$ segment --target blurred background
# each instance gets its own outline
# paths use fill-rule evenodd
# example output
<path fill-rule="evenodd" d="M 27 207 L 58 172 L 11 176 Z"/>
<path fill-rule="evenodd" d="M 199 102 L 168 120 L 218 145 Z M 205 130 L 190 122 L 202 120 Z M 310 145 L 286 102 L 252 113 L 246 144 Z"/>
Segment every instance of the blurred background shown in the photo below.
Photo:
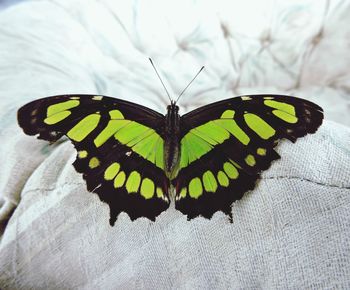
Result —
<path fill-rule="evenodd" d="M 70 93 L 85 93 L 110 95 L 141 103 L 163 112 L 168 100 L 147 58 L 151 56 L 158 67 L 171 94 L 174 98 L 186 85 L 203 64 L 205 69 L 182 98 L 180 105 L 183 112 L 213 101 L 243 94 L 266 93 L 277 93 L 293 95 L 314 101 L 325 109 L 326 119 L 331 120 L 350 126 L 350 50 L 350 2 L 342 0 L 304 0 L 282 1 L 275 0 L 219 1 L 160 1 L 70 0 L 51 0 L 15 1 L 0 1 L 0 86 L 3 96 L 0 102 L 8 110 L 14 111 L 21 105 L 30 100 L 50 95 Z"/>

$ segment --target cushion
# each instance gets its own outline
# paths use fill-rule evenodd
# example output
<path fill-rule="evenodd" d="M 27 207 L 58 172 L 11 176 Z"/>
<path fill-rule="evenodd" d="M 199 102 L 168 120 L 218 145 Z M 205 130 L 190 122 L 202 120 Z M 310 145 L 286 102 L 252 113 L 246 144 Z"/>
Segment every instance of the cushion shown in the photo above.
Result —
<path fill-rule="evenodd" d="M 350 275 L 349 249 L 350 163 L 349 71 L 347 18 L 350 6 L 340 1 L 332 1 L 329 5 L 304 1 L 249 1 L 233 3 L 229 1 L 156 1 L 150 2 L 99 0 L 23 1 L 2 11 L 0 19 L 0 86 L 3 97 L 0 101 L 0 136 L 1 140 L 0 209 L 1 236 L 0 249 L 0 289 L 62 289 L 177 288 L 182 289 L 225 288 L 347 288 Z M 114 227 L 109 226 L 109 208 L 94 194 L 87 192 L 84 181 L 71 165 L 76 155 L 73 146 L 65 139 L 52 145 L 23 134 L 16 122 L 16 111 L 20 106 L 33 99 L 55 94 L 82 93 L 110 95 L 145 105 L 164 113 L 168 100 L 164 91 L 147 59 L 152 57 L 173 97 L 177 96 L 203 64 L 205 69 L 180 100 L 181 113 L 211 102 L 241 94 L 260 93 L 279 93 L 295 95 L 315 102 L 325 108 L 325 122 L 315 134 L 306 136 L 295 143 L 283 140 L 276 149 L 282 157 L 263 173 L 255 189 L 232 205 L 233 224 L 220 211 L 210 220 L 200 217 L 190 221 L 172 206 L 153 222 L 142 218 L 132 222 L 124 212 L 120 215 Z"/>

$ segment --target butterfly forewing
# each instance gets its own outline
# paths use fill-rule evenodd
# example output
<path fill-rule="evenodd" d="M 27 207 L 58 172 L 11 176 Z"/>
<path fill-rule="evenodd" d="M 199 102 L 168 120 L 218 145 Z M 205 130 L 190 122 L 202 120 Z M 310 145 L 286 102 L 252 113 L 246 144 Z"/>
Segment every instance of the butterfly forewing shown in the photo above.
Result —
<path fill-rule="evenodd" d="M 273 95 L 254 95 L 233 98 L 208 105 L 188 113 L 181 118 L 181 153 L 178 176 L 173 180 L 176 191 L 176 208 L 187 215 L 189 219 L 200 215 L 209 218 L 219 209 L 231 217 L 231 206 L 232 202 L 241 198 L 245 192 L 254 188 L 261 172 L 269 167 L 272 161 L 281 158 L 274 149 L 280 139 L 286 138 L 294 142 L 298 138 L 304 136 L 308 133 L 314 133 L 321 124 L 323 119 L 323 112 L 320 107 L 308 101 L 294 97 Z"/>
<path fill-rule="evenodd" d="M 88 190 L 97 193 L 101 199 L 109 204 L 111 212 L 110 221 L 113 225 L 120 212 L 124 211 L 133 219 L 144 216 L 152 220 L 169 206 L 168 190 L 169 182 L 164 172 L 164 145 L 163 134 L 164 116 L 154 111 L 130 102 L 104 96 L 82 95 L 67 95 L 44 98 L 34 101 L 21 108 L 18 112 L 18 123 L 28 135 L 38 135 L 39 138 L 54 142 L 64 135 L 70 139 L 76 148 L 77 152 L 77 158 L 73 164 L 78 172 L 82 173 L 87 183 Z"/>

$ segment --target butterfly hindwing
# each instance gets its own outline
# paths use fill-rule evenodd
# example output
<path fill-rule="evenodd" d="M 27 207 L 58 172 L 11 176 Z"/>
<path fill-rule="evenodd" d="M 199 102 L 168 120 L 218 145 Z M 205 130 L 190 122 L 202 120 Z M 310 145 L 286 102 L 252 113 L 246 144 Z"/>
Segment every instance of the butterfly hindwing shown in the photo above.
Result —
<path fill-rule="evenodd" d="M 104 96 L 82 95 L 67 95 L 44 98 L 34 101 L 21 108 L 18 112 L 18 122 L 26 134 L 35 135 L 42 139 L 54 142 L 64 135 L 70 139 L 76 148 L 77 152 L 77 158 L 73 164 L 77 171 L 81 173 L 86 181 L 88 190 L 97 193 L 102 201 L 108 202 L 111 212 L 110 221 L 113 225 L 120 212 L 124 211 L 133 219 L 144 216 L 152 220 L 169 206 L 169 199 L 168 194 L 169 182 L 164 172 L 162 127 L 164 123 L 164 116 L 145 107 L 121 100 Z"/>
<path fill-rule="evenodd" d="M 127 146 L 120 144 L 116 144 L 115 140 L 109 139 L 103 146 L 103 151 L 99 150 L 90 150 L 91 156 L 87 158 L 84 147 L 77 146 L 78 151 L 78 155 L 76 160 L 73 164 L 77 171 L 83 173 L 83 177 L 86 181 L 88 190 L 98 194 L 101 200 L 109 204 L 111 211 L 111 215 L 110 219 L 112 226 L 120 212 L 127 212 L 132 220 L 142 217 L 146 217 L 153 221 L 162 212 L 168 208 L 168 191 L 169 183 L 162 170 L 132 151 Z M 150 149 L 155 150 L 152 146 Z"/>
<path fill-rule="evenodd" d="M 268 169 L 272 161 L 281 158 L 274 149 L 280 139 L 285 138 L 295 142 L 297 138 L 304 136 L 308 133 L 314 133 L 323 121 L 322 109 L 311 102 L 293 97 L 273 95 L 241 96 L 208 105 L 181 116 L 181 153 L 178 176 L 172 181 L 176 189 L 176 208 L 187 215 L 189 219 L 200 215 L 209 218 L 219 209 L 231 217 L 231 204 L 242 197 L 245 192 L 254 188 L 262 170 Z"/>

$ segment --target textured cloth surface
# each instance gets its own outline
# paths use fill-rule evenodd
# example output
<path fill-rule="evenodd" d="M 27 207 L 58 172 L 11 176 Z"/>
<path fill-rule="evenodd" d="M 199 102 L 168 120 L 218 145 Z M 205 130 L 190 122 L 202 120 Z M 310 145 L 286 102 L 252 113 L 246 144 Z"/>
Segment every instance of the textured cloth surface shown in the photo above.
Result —
<path fill-rule="evenodd" d="M 10 146 L 21 150 L 20 154 L 9 157 L 3 156 L 13 175 L 24 177 L 31 175 L 22 190 L 21 200 L 7 226 L 1 242 L 0 254 L 1 284 L 4 289 L 120 289 L 171 289 L 279 288 L 283 289 L 328 288 L 348 288 L 350 272 L 349 255 L 350 158 L 349 154 L 350 130 L 327 121 L 316 134 L 302 139 L 296 143 L 284 142 L 278 147 L 278 151 L 283 157 L 264 173 L 255 190 L 233 205 L 233 224 L 223 214 L 218 212 L 211 220 L 198 218 L 190 222 L 179 212 L 172 208 L 161 214 L 154 223 L 142 218 L 132 222 L 125 213 L 121 215 L 113 228 L 108 225 L 109 210 L 107 205 L 101 203 L 96 195 L 86 192 L 82 179 L 74 170 L 71 164 L 76 156 L 68 141 L 52 148 L 43 162 L 38 166 L 39 157 L 34 158 L 40 145 L 34 140 L 25 137 L 13 139 Z M 32 155 L 31 165 L 23 164 L 25 155 Z M 41 152 L 47 152 L 47 147 L 41 146 Z M 318 152 L 316 156 L 307 152 Z"/>
<path fill-rule="evenodd" d="M 350 4 L 346 1 L 244 1 L 197 1 L 158 1 L 59 0 L 53 1 L 25 1 L 0 13 L 0 85 L 2 96 L 0 103 L 0 160 L 0 213 L 1 231 L 0 254 L 0 289 L 158 289 L 293 288 L 350 288 L 349 210 L 350 206 L 350 87 L 349 26 Z M 110 95 L 137 102 L 163 112 L 168 101 L 148 61 L 147 56 L 152 57 L 159 68 L 172 95 L 177 95 L 202 65 L 207 67 L 181 100 L 182 113 L 203 104 L 240 94 L 257 93 L 285 93 L 309 99 L 324 107 L 326 120 L 317 133 L 298 140 L 295 144 L 284 140 L 277 149 L 282 158 L 264 172 L 256 188 L 233 205 L 233 224 L 220 212 L 210 220 L 198 218 L 190 222 L 172 207 L 160 215 L 155 224 L 143 218 L 132 223 L 126 214 L 121 214 L 115 226 L 110 228 L 108 206 L 100 202 L 97 196 L 86 191 L 84 182 L 71 165 L 76 155 L 69 141 L 51 145 L 23 134 L 16 124 L 16 110 L 28 101 L 49 95 L 69 93 L 85 93 Z"/>

